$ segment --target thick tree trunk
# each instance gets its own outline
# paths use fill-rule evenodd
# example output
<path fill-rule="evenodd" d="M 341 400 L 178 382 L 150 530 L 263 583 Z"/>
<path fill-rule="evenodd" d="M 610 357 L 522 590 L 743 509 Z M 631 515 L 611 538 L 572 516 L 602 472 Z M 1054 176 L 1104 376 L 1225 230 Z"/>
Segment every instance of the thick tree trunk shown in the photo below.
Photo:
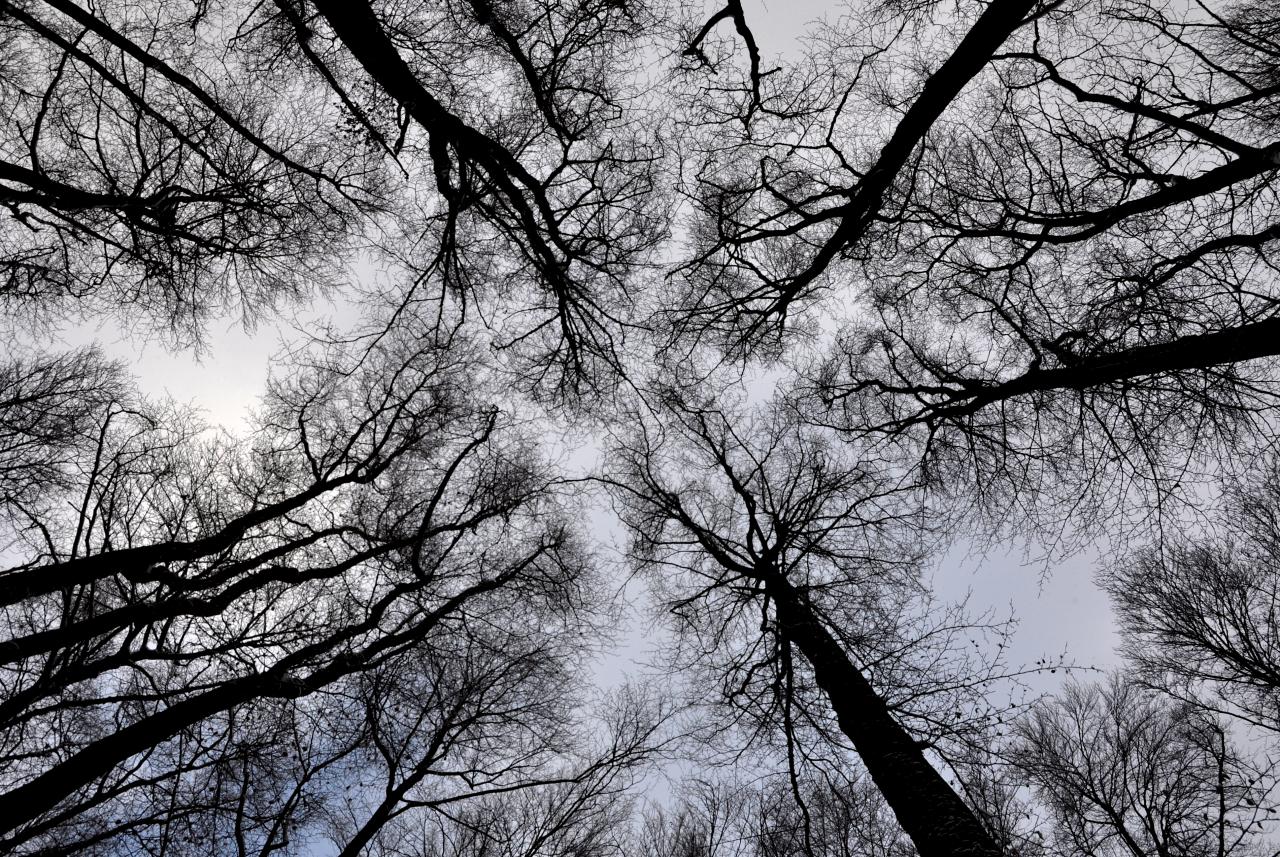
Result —
<path fill-rule="evenodd" d="M 893 716 L 886 705 L 832 635 L 822 625 L 802 595 L 781 576 L 774 572 L 765 575 L 766 591 L 774 601 L 780 633 L 802 653 L 812 667 L 816 682 L 829 697 L 842 731 L 851 740 L 873 780 L 922 857 L 1002 857 L 1002 851 L 961 798 L 926 759 L 919 745 Z"/>
<path fill-rule="evenodd" d="M 1280 318 L 1272 318 L 1202 334 L 1189 335 L 1162 342 L 1110 353 L 1085 356 L 1070 365 L 1046 369 L 1034 368 L 1005 382 L 974 388 L 962 396 L 957 394 L 955 404 L 941 405 L 925 414 L 926 419 L 933 420 L 966 416 L 992 404 L 1024 395 L 1062 390 L 1085 390 L 1156 374 L 1198 370 L 1280 355 Z"/>
<path fill-rule="evenodd" d="M 842 207 L 840 224 L 815 255 L 807 268 L 784 285 L 780 301 L 784 304 L 790 301 L 807 285 L 817 279 L 843 249 L 859 239 L 880 208 L 886 194 L 902 168 L 939 118 L 1011 35 L 1026 22 L 1026 17 L 1035 7 L 1037 0 L 993 0 L 945 62 L 925 81 L 918 96 L 904 114 L 874 163 L 859 182 L 852 199 Z"/>

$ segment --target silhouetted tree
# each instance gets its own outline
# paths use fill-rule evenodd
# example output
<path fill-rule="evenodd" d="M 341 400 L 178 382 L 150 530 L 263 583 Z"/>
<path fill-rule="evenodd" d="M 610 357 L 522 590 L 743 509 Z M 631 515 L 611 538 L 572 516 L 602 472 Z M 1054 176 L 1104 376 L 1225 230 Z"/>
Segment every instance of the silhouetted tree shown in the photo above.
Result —
<path fill-rule="evenodd" d="M 656 320 L 666 354 L 681 360 L 707 345 L 737 355 L 793 356 L 814 340 L 820 357 L 802 369 L 811 418 L 861 442 L 869 435 L 994 523 L 1025 518 L 1040 526 L 1114 524 L 1113 510 L 1166 513 L 1168 503 L 1195 503 L 1185 485 L 1214 472 L 1254 433 L 1267 430 L 1277 338 L 1275 270 L 1276 70 L 1280 65 L 1274 12 L 1254 2 L 1179 11 L 1142 0 L 1117 4 L 1010 2 L 869 4 L 816 29 L 813 50 L 776 67 L 763 59 L 740 6 L 731 3 L 689 33 L 676 129 L 690 140 L 683 176 L 687 237 Z"/>
<path fill-rule="evenodd" d="M 566 763 L 581 738 L 578 670 L 602 632 L 588 552 L 571 516 L 572 488 L 545 463 L 537 435 L 551 422 L 516 417 L 526 393 L 608 426 L 613 448 L 604 476 L 643 567 L 679 630 L 675 660 L 718 686 L 725 727 L 750 745 L 779 741 L 810 849 L 814 810 L 838 820 L 846 796 L 814 785 L 813 771 L 851 763 L 853 749 L 921 855 L 996 854 L 1037 848 L 1017 825 L 1017 787 L 979 770 L 998 711 L 982 692 L 1006 667 L 972 660 L 964 636 L 1004 630 L 936 607 L 918 573 L 924 558 L 960 525 L 988 536 L 1024 524 L 1039 538 L 1162 523 L 1273 438 L 1280 299 L 1276 286 L 1280 18 L 1261 2 L 1178 9 L 1148 0 L 887 0 L 819 26 L 811 50 L 781 62 L 767 56 L 740 0 L 685 12 L 657 0 L 151 1 L 0 0 L 0 311 L 6 333 L 105 315 L 177 347 L 198 344 L 210 318 L 235 310 L 246 321 L 360 279 L 368 315 L 354 333 L 327 329 L 282 365 L 244 436 L 208 433 L 189 410 L 145 397 L 99 352 L 13 345 L 0 367 L 0 846 L 17 852 L 298 852 L 325 838 L 339 852 L 610 853 L 626 806 L 615 787 L 651 736 Z M 1112 575 L 1127 632 L 1147 679 L 1185 698 L 1213 688 L 1234 711 L 1275 727 L 1273 490 L 1261 482 L 1232 496 L 1237 540 L 1166 541 Z M 788 400 L 754 410 L 724 404 L 723 364 L 756 373 L 767 362 Z M 1098 703 L 1082 691 L 1061 715 L 1083 723 L 1123 694 L 1113 686 Z M 1201 841 L 1174 824 L 1141 847 L 1187 850 Z M 1198 745 L 1181 725 L 1163 734 L 1195 764 Z M 638 391 L 654 355 L 668 386 Z M 780 826 L 758 848 L 794 849 Z M 1152 727 L 1174 716 L 1144 696 Z M 706 849 L 677 830 L 672 849 Z"/>
<path fill-rule="evenodd" d="M 1275 460 L 1271 458 L 1246 478 L 1228 485 L 1208 526 L 1203 531 L 1171 536 L 1113 562 L 1100 578 L 1116 608 L 1127 655 L 1151 684 L 1167 689 L 1192 704 L 1212 705 L 1274 732 L 1280 731 L 1280 562 L 1280 487 Z"/>
<path fill-rule="evenodd" d="M 271 67 L 238 47 L 230 4 L 80 4 L 59 1 L 0 3 L 0 35 L 6 57 L 0 68 L 7 124 L 0 150 L 0 206 L 7 210 L 0 231 L 0 295 L 8 311 L 40 318 L 87 310 L 111 315 L 182 344 L 198 338 L 209 315 L 235 309 L 251 321 L 280 301 L 298 298 L 336 281 L 342 249 L 355 247 L 356 218 L 382 208 L 380 166 L 363 147 L 352 147 L 338 131 L 337 114 L 319 98 L 299 90 L 294 70 Z"/>
<path fill-rule="evenodd" d="M 484 402 L 476 354 L 463 343 L 401 337 L 355 356 L 322 351 L 300 357 L 272 386 L 244 443 L 205 435 L 170 406 L 109 404 L 94 416 L 97 443 L 79 454 L 44 504 L 11 514 L 11 566 L 0 575 L 5 640 L 0 646 L 0 808 L 6 850 L 17 852 L 136 848 L 163 853 L 206 853 L 213 843 L 267 854 L 314 838 L 319 818 L 348 818 L 352 852 L 404 808 L 461 793 L 537 780 L 571 746 L 578 695 L 574 664 L 592 650 L 595 636 L 591 571 L 549 471 L 509 416 Z"/>
<path fill-rule="evenodd" d="M 390 150 L 402 168 L 431 174 L 438 202 L 428 206 L 412 200 L 401 214 L 418 249 L 403 257 L 417 282 L 437 281 L 463 300 L 510 308 L 510 319 L 499 332 L 500 344 L 528 357 L 523 375 L 534 387 L 565 395 L 611 383 L 611 375 L 621 369 L 636 281 L 669 228 L 662 215 L 658 143 L 638 86 L 636 59 L 657 20 L 644 2 L 498 3 L 481 0 L 406 7 L 380 3 L 280 0 L 277 13 L 299 34 L 291 43 L 342 102 L 353 122 Z"/>
<path fill-rule="evenodd" d="M 470 791 L 441 791 L 404 802 L 376 825 L 360 817 L 349 820 L 364 824 L 365 837 L 351 837 L 340 823 L 334 841 L 347 843 L 342 854 L 401 855 L 420 857 L 600 857 L 625 854 L 633 801 L 632 790 L 660 741 L 654 733 L 665 714 L 661 703 L 627 689 L 607 700 L 597 736 L 574 735 L 563 750 L 565 762 L 542 771 L 531 757 L 521 766 L 538 776 L 489 786 L 479 779 L 469 782 Z M 536 748 L 546 740 L 533 735 L 525 748 Z"/>
<path fill-rule="evenodd" d="M 1024 5 L 1003 46 L 989 41 L 973 78 L 946 74 L 979 27 L 976 23 L 943 65 L 929 60 L 943 37 L 929 17 L 893 31 L 897 5 L 866 36 L 891 28 L 883 52 L 828 68 L 808 133 L 825 158 L 819 190 L 808 146 L 777 147 L 742 193 L 765 209 L 733 235 L 733 252 L 760 254 L 783 241 L 797 248 L 770 268 L 779 308 L 849 280 L 860 313 L 810 374 L 813 419 L 855 436 L 875 435 L 999 521 L 1019 513 L 1049 524 L 1071 515 L 1076 525 L 1106 522 L 1117 507 L 1164 514 L 1166 503 L 1195 504 L 1187 485 L 1231 464 L 1235 450 L 1270 429 L 1266 414 L 1273 406 L 1276 332 L 1275 172 L 1280 164 L 1274 130 L 1278 50 L 1274 14 L 1253 3 L 1181 12 L 1140 0 L 1106 7 L 1068 3 Z M 897 124 L 878 161 L 870 160 L 851 122 L 887 113 Z M 921 86 L 879 70 L 905 56 L 936 72 Z M 909 128 L 910 157 L 880 165 Z M 875 198 L 878 207 L 862 220 L 863 200 Z"/>
<path fill-rule="evenodd" d="M 775 777 L 747 784 L 694 779 L 681 784 L 675 805 L 669 809 L 654 807 L 642 818 L 633 852 L 649 857 L 781 857 L 786 854 L 814 857 L 912 857 L 915 853 L 875 787 L 864 781 L 833 783 L 803 783 L 798 802 L 791 784 Z"/>
<path fill-rule="evenodd" d="M 839 443 L 799 428 L 784 407 L 764 407 L 751 412 L 669 391 L 656 394 L 663 420 L 652 425 L 633 414 L 635 428 L 618 438 L 605 478 L 631 536 L 630 558 L 649 572 L 702 670 L 717 678 L 723 699 L 742 716 L 782 732 L 792 769 L 819 764 L 804 746 L 810 741 L 850 743 L 921 854 L 996 854 L 999 848 L 962 799 L 926 758 L 924 748 L 945 745 L 995 722 L 1001 714 L 983 702 L 979 687 L 1006 673 L 1000 663 L 971 663 L 956 642 L 976 628 L 961 616 L 934 612 L 917 575 L 926 528 L 911 485 L 899 483 L 869 459 L 851 460 Z"/>
<path fill-rule="evenodd" d="M 101 415 L 111 408 L 129 408 L 132 394 L 122 365 L 107 360 L 94 348 L 60 353 L 27 352 L 15 347 L 0 368 L 0 502 L 9 517 L 40 507 L 49 495 L 68 485 L 74 465 L 82 465 L 89 450 L 95 446 Z"/>
<path fill-rule="evenodd" d="M 1270 853 L 1263 834 L 1277 807 L 1274 763 L 1250 763 L 1236 750 L 1222 722 L 1202 709 L 1161 698 L 1118 674 L 1101 685 L 1070 685 L 1058 699 L 1041 704 L 1018 724 L 1010 757 L 1052 817 L 1050 850 L 1068 854 L 1199 857 Z"/>
<path fill-rule="evenodd" d="M 47 315 L 85 309 L 115 313 L 182 343 L 193 340 L 211 314 L 237 308 L 250 323 L 281 300 L 306 296 L 349 277 L 355 255 L 369 249 L 405 276 L 401 298 L 461 302 L 494 324 L 501 344 L 529 358 L 518 363 L 530 384 L 561 392 L 610 385 L 621 364 L 635 278 L 667 231 L 655 169 L 661 152 L 639 101 L 634 56 L 654 19 L 642 3 L 497 4 L 475 0 L 409 9 L 381 3 L 239 2 L 81 4 L 51 0 L 0 3 L 0 36 L 10 59 L 0 65 L 0 90 L 12 106 L 0 160 L 0 204 L 8 211 L 0 237 L 1 293 L 10 309 Z"/>

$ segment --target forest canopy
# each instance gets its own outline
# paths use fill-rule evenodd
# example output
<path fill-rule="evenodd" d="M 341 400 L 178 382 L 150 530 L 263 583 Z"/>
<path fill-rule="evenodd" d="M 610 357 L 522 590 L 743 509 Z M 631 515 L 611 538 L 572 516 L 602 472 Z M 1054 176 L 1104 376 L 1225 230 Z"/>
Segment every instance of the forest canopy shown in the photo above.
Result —
<path fill-rule="evenodd" d="M 473 857 L 952 857 L 1219 857 L 1276 853 L 1280 755 L 1280 13 L 1260 0 L 849 0 L 807 26 L 799 47 L 778 50 L 758 5 L 647 0 L 0 0 L 0 545 L 0 852 L 17 854 Z M 975 610 L 937 590 L 938 564 L 959 549 L 1094 553 L 1123 646 L 1107 669 L 1013 651 L 1017 616 Z M 242 430 L 218 429 L 191 403 L 146 391 L 136 367 L 62 335 L 105 322 L 181 361 L 217 351 L 228 319 L 251 329 L 299 318 Z M 618 666 L 629 624 L 652 632 L 648 666 Z"/>

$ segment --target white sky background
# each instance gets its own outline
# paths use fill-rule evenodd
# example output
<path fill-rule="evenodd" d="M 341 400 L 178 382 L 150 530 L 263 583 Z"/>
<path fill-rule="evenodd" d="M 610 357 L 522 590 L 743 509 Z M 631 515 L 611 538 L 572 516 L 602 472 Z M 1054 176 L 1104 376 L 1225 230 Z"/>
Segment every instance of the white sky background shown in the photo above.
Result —
<path fill-rule="evenodd" d="M 1079 666 L 1109 667 L 1117 664 L 1115 631 L 1107 598 L 1092 582 L 1093 561 L 1084 554 L 1053 564 L 1022 562 L 1022 546 L 1014 546 L 1005 553 L 969 554 L 963 544 L 939 560 L 932 573 L 939 597 L 945 601 L 960 600 L 968 591 L 971 613 L 992 608 L 998 617 L 1012 613 L 1020 621 L 1007 657 L 1011 666 L 1061 654 Z M 224 318 L 209 325 L 206 350 L 198 356 L 188 352 L 170 352 L 158 343 L 145 343 L 123 334 L 110 323 L 65 330 L 61 340 L 68 346 L 97 341 L 110 356 L 123 360 L 138 376 L 144 392 L 202 407 L 209 422 L 237 433 L 247 428 L 248 409 L 256 403 L 281 340 L 298 340 L 288 321 L 263 323 L 253 332 L 244 331 L 237 318 Z M 822 16 L 839 17 L 844 6 L 831 0 L 743 0 L 747 16 L 765 58 L 793 55 L 804 47 L 805 24 Z M 603 660 L 598 676 L 607 685 L 638 669 L 637 661 L 646 661 L 643 637 L 646 619 L 633 615 L 629 630 L 620 632 L 618 652 Z M 605 509 L 590 515 L 603 543 L 618 540 L 617 523 Z M 1034 689 L 1053 692 L 1067 676 L 1062 670 L 1034 681 Z M 704 3 L 708 15 L 720 7 L 718 1 Z M 309 315 L 325 316 L 333 309 L 319 307 Z"/>

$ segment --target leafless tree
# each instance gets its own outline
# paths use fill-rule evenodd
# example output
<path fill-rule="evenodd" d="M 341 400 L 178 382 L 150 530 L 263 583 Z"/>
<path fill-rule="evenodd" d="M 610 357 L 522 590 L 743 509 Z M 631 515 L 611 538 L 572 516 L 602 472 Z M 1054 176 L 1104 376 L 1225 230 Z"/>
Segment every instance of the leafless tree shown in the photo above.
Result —
<path fill-rule="evenodd" d="M 197 343 L 210 318 L 234 309 L 248 322 L 377 267 L 370 320 L 286 361 L 244 436 L 208 433 L 188 410 L 143 396 L 99 352 L 14 349 L 0 362 L 0 818 L 0 846 L 13 851 L 194 853 L 304 850 L 323 839 L 340 853 L 616 853 L 625 803 L 616 786 L 651 736 L 575 758 L 581 724 L 577 670 L 602 632 L 590 558 L 569 510 L 575 488 L 555 475 L 498 381 L 612 426 L 605 482 L 631 535 L 630 559 L 649 576 L 679 631 L 675 660 L 716 690 L 723 734 L 781 753 L 807 847 L 851 805 L 815 777 L 860 762 L 922 856 L 1028 852 L 1015 786 L 979 771 L 992 726 L 1005 714 L 984 693 L 1002 675 L 1002 624 L 938 608 L 918 572 L 956 524 L 991 533 L 1029 522 L 1038 535 L 1163 523 L 1274 437 L 1280 89 L 1280 18 L 1262 2 L 1176 8 L 1150 0 L 896 0 L 865 4 L 818 30 L 811 51 L 781 62 L 768 57 L 740 0 L 699 13 L 648 0 L 391 2 L 387 0 L 0 1 L 0 310 L 4 327 L 104 313 L 177 346 Z M 1255 721 L 1275 723 L 1273 488 L 1259 483 L 1232 496 L 1233 539 L 1163 543 L 1113 575 L 1134 655 L 1189 705 L 1206 688 Z M 1123 696 L 1160 723 L 1212 721 L 1115 686 L 1028 719 L 1023 744 L 1065 717 L 1084 723 Z M 716 369 L 677 385 L 711 362 L 755 371 L 761 358 L 782 376 L 788 400 L 755 409 L 730 404 Z M 1162 732 L 1189 767 L 1209 759 L 1208 725 Z M 1174 824 L 1141 846 L 1190 853 L 1209 840 Z M 685 833 L 661 820 L 675 850 L 692 851 L 726 798 Z M 979 631 L 995 638 L 995 659 L 979 662 L 964 641 Z M 795 850 L 788 822 L 752 847 Z M 640 391 L 653 354 L 670 383 Z M 1243 771 L 1220 740 L 1217 772 Z"/>
<path fill-rule="evenodd" d="M 645 814 L 637 831 L 634 852 L 649 857 L 781 857 L 788 854 L 809 857 L 914 857 L 915 853 L 875 786 L 863 780 L 838 783 L 805 782 L 798 796 L 785 777 L 767 776 L 763 780 L 741 783 L 693 779 L 681 784 L 670 808 L 654 807 Z"/>
<path fill-rule="evenodd" d="M 210 315 L 237 308 L 250 323 L 281 300 L 301 298 L 350 277 L 354 255 L 367 250 L 402 274 L 401 299 L 460 303 L 492 326 L 501 345 L 528 358 L 515 363 L 530 385 L 561 393 L 610 385 L 621 364 L 636 280 L 667 230 L 656 169 L 661 154 L 634 72 L 655 18 L 643 3 L 491 3 L 481 0 L 409 8 L 380 2 L 334 3 L 287 0 L 265 4 L 228 0 L 152 4 L 13 1 L 0 5 L 0 34 L 8 59 L 0 67 L 0 89 L 13 106 L 0 150 L 0 202 L 7 211 L 0 247 L 4 297 L 11 310 L 114 312 L 182 344 L 197 338 Z"/>
<path fill-rule="evenodd" d="M 683 358 L 707 344 L 736 355 L 794 356 L 795 345 L 814 340 L 824 355 L 804 370 L 812 420 L 859 439 L 875 435 L 923 476 L 998 522 L 1029 518 L 1039 527 L 1111 523 L 1116 509 L 1160 517 L 1195 500 L 1186 487 L 1230 463 L 1235 449 L 1270 428 L 1265 414 L 1274 406 L 1275 302 L 1275 70 L 1280 59 L 1274 13 L 1253 2 L 1176 10 L 1142 0 L 1115 5 L 1011 0 L 1006 3 L 871 3 L 817 29 L 813 51 L 773 68 L 762 58 L 740 6 L 732 3 L 690 33 L 679 132 L 690 139 L 681 188 L 687 197 L 686 246 L 669 279 L 669 305 L 657 318 L 667 353 Z"/>
<path fill-rule="evenodd" d="M 793 778 L 830 755 L 831 742 L 853 748 L 921 854 L 996 854 L 1000 850 L 959 795 L 926 759 L 925 748 L 944 746 L 995 723 L 1002 714 L 987 703 L 979 689 L 1008 673 L 1001 663 L 974 663 L 957 644 L 977 630 L 961 617 L 930 611 L 918 574 L 925 527 L 911 485 L 898 483 L 869 460 L 850 460 L 839 442 L 802 430 L 781 406 L 751 411 L 669 389 L 658 395 L 664 420 L 651 426 L 638 413 L 627 420 L 636 426 L 619 439 L 605 477 L 631 536 L 631 559 L 650 574 L 690 648 L 694 666 L 720 686 L 720 695 L 751 734 L 781 733 Z"/>
<path fill-rule="evenodd" d="M 1101 576 L 1117 610 L 1128 656 L 1154 686 L 1162 687 L 1191 702 L 1211 704 L 1273 732 L 1280 731 L 1280 623 L 1276 613 L 1280 598 L 1280 483 L 1273 458 L 1245 479 L 1228 485 L 1220 501 L 1210 528 L 1164 540 L 1115 561 Z"/>
<path fill-rule="evenodd" d="M 662 702 L 625 690 L 607 701 L 597 737 L 574 734 L 563 751 L 564 763 L 531 777 L 490 786 L 470 780 L 468 789 L 453 792 L 439 791 L 420 801 L 408 801 L 364 840 L 342 835 L 337 839 L 348 843 L 342 853 L 416 857 L 598 857 L 623 854 L 634 798 L 632 791 L 659 741 L 654 734 L 664 715 Z M 534 735 L 531 747 L 546 740 Z"/>
<path fill-rule="evenodd" d="M 1271 427 L 1265 414 L 1274 406 L 1273 362 L 1276 327 L 1274 114 L 1277 92 L 1266 80 L 1278 57 L 1273 15 L 1252 4 L 1178 12 L 1138 1 L 1104 9 L 1059 3 L 1040 5 L 987 61 L 984 73 L 920 141 L 861 252 L 842 244 L 862 276 L 869 318 L 847 331 L 813 378 L 816 418 L 857 434 L 870 430 L 906 440 L 940 482 L 952 482 L 1005 515 L 1019 507 L 1047 507 L 1080 520 L 1133 502 L 1147 512 L 1169 502 L 1195 503 L 1186 486 L 1232 464 L 1235 450 Z"/>
<path fill-rule="evenodd" d="M 140 849 L 161 853 L 203 853 L 212 841 L 259 854 L 303 846 L 322 819 L 347 818 L 352 854 L 389 818 L 453 791 L 463 793 L 538 779 L 567 747 L 578 696 L 574 665 L 593 650 L 596 616 L 590 566 L 536 447 L 477 389 L 479 358 L 462 343 L 402 337 L 353 356 L 321 351 L 300 357 L 271 388 L 246 445 L 201 436 L 170 407 L 106 407 L 96 417 L 98 441 L 50 502 L 13 521 L 12 565 L 0 575 L 4 636 L 0 699 L 1 823 L 10 852 Z"/>
<path fill-rule="evenodd" d="M 405 260 L 418 282 L 432 277 L 459 296 L 520 311 L 499 333 L 501 345 L 532 357 L 526 380 L 536 388 L 567 394 L 604 383 L 620 368 L 636 280 L 668 228 L 661 213 L 658 145 L 633 74 L 655 18 L 644 2 L 492 3 L 484 0 L 405 7 L 379 3 L 280 0 L 277 13 L 300 36 L 291 43 L 342 101 L 350 117 L 374 139 L 385 143 L 403 168 L 431 173 L 439 204 L 414 204 L 403 213 L 421 249 Z M 494 87 L 510 96 L 495 104 Z"/>
<path fill-rule="evenodd" d="M 320 98 L 300 92 L 289 71 L 271 68 L 226 39 L 234 11 L 219 3 L 136 4 L 111 2 L 90 6 L 57 1 L 0 4 L 0 33 L 6 58 L 0 68 L 0 86 L 7 108 L 5 132 L 0 143 L 0 203 L 7 212 L 0 233 L 0 290 L 8 311 L 36 317 L 88 311 L 112 315 L 179 345 L 197 341 L 209 316 L 235 308 L 251 323 L 265 310 L 335 282 L 340 267 L 334 251 L 353 245 L 355 218 L 379 209 L 380 166 L 363 147 L 351 147 L 339 132 L 335 113 Z"/>
<path fill-rule="evenodd" d="M 1085 855 L 1221 857 L 1237 854 L 1269 854 L 1264 834 L 1277 809 L 1275 763 L 1254 764 L 1240 754 L 1219 719 L 1201 709 L 1162 698 L 1118 674 L 1101 685 L 1070 685 L 1058 700 L 1044 703 L 1019 724 L 1011 756 L 1052 816 L 1053 851 Z"/>
<path fill-rule="evenodd" d="M 99 417 L 110 407 L 125 408 L 130 405 L 130 392 L 122 366 L 105 359 L 95 348 L 60 353 L 29 353 L 15 346 L 0 369 L 0 506 L 21 517 L 23 509 L 35 510 L 48 495 L 67 485 L 74 467 L 83 463 L 87 450 L 94 448 Z"/>

